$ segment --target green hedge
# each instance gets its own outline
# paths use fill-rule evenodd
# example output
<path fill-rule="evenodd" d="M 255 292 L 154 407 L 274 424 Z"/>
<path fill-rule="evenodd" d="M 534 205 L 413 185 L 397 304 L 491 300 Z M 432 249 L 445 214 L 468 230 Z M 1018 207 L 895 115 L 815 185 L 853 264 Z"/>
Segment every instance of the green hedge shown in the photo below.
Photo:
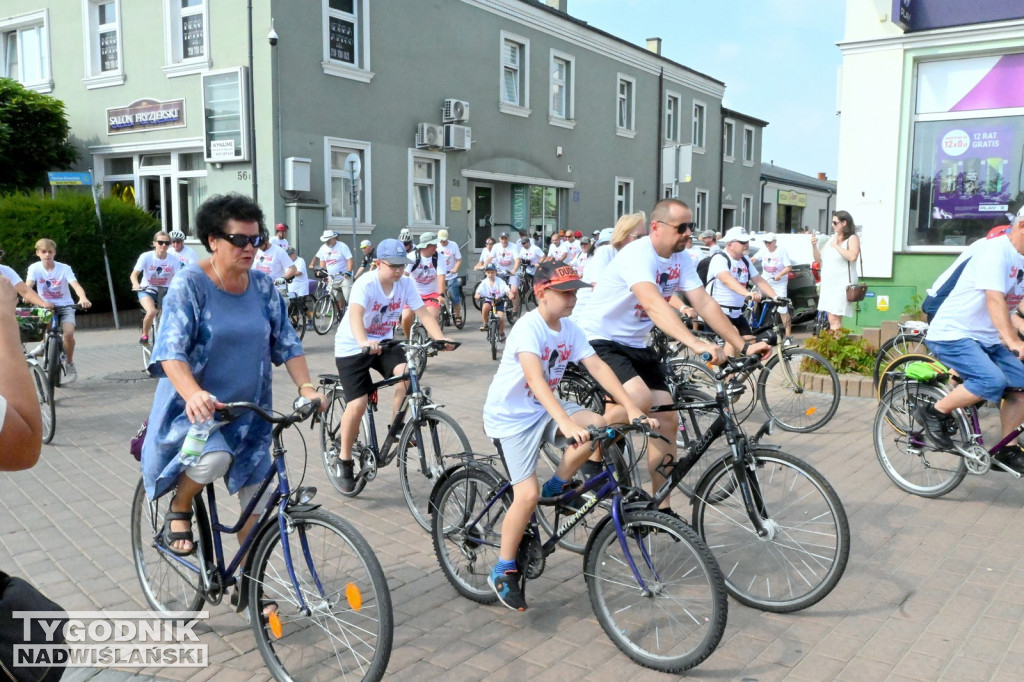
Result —
<path fill-rule="evenodd" d="M 35 261 L 34 244 L 40 238 L 49 238 L 57 243 L 57 261 L 69 264 L 98 312 L 111 311 L 109 292 L 104 265 L 101 239 L 93 201 L 90 195 L 67 192 L 56 197 L 15 195 L 0 197 L 0 247 L 6 252 L 2 262 L 16 271 L 24 278 L 29 265 Z M 109 198 L 100 201 L 111 272 L 119 309 L 137 306 L 137 298 L 131 291 L 129 276 L 139 254 L 152 248 L 152 235 L 160 229 L 159 221 L 132 203 Z"/>

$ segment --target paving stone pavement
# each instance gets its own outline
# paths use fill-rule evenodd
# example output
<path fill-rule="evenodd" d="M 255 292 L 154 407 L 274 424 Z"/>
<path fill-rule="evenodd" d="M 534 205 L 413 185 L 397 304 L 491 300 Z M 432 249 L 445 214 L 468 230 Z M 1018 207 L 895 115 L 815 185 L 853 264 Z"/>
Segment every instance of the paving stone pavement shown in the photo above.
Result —
<path fill-rule="evenodd" d="M 1019 523 L 1024 483 L 1004 474 L 969 478 L 944 498 L 931 500 L 905 494 L 890 483 L 877 464 L 870 435 L 875 403 L 869 398 L 843 398 L 837 416 L 814 434 L 777 433 L 769 440 L 818 467 L 840 494 L 850 520 L 852 543 L 849 567 L 835 591 L 818 605 L 794 614 L 765 614 L 730 601 L 728 627 L 717 652 L 686 677 L 693 679 L 794 680 L 1017 680 L 1024 669 L 1024 524 Z M 139 469 L 127 452 L 127 442 L 149 410 L 156 381 L 138 378 L 141 359 L 134 330 L 82 330 L 78 335 L 78 383 L 57 390 L 57 431 L 36 469 L 0 476 L 0 562 L 9 573 L 27 576 L 68 610 L 134 610 L 146 608 L 130 557 L 129 511 Z M 304 431 L 309 454 L 306 481 L 320 488 L 319 502 L 353 522 L 371 543 L 389 579 L 395 613 L 395 643 L 387 675 L 402 679 L 481 680 L 660 680 L 672 677 L 636 666 L 613 646 L 592 614 L 577 554 L 555 552 L 543 577 L 529 584 L 530 609 L 524 613 L 478 605 L 458 596 L 439 571 L 428 536 L 414 524 L 401 500 L 395 467 L 389 467 L 355 500 L 341 499 L 326 481 L 311 432 Z M 71 679 L 126 680 L 149 676 L 171 679 L 259 680 L 269 678 L 247 625 L 225 605 L 209 607 L 212 618 L 196 630 L 209 647 L 211 664 L 207 669 L 152 669 L 125 672 L 78 670 Z M 468 343 L 457 351 L 432 360 L 425 382 L 459 421 L 477 450 L 488 451 L 480 425 L 480 406 L 496 366 L 474 325 L 452 335 Z M 305 345 L 313 373 L 333 371 L 333 337 L 308 334 Z M 276 370 L 278 408 L 286 409 L 294 393 L 285 371 Z M 294 434 L 288 444 L 292 482 L 302 469 L 301 444 Z"/>

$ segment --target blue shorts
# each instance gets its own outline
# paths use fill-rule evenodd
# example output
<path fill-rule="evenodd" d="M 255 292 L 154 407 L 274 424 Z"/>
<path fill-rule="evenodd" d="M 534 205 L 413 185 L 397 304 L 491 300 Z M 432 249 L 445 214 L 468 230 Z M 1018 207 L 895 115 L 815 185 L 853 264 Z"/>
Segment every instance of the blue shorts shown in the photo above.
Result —
<path fill-rule="evenodd" d="M 956 370 L 963 379 L 966 389 L 971 393 L 998 405 L 1007 389 L 1024 390 L 1024 364 L 1001 343 L 987 346 L 971 339 L 964 339 L 956 341 L 939 341 L 928 339 L 927 344 L 929 351 L 945 364 Z"/>

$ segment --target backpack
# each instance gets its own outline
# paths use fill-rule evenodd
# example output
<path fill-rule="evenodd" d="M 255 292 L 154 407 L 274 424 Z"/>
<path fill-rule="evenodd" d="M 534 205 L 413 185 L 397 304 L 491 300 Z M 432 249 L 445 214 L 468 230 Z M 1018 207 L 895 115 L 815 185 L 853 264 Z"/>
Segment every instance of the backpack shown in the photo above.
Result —
<path fill-rule="evenodd" d="M 435 270 L 437 269 L 438 259 L 439 254 L 435 250 L 435 252 L 431 258 L 433 266 Z M 410 271 L 410 273 L 415 271 L 420 265 L 422 261 L 422 256 L 417 256 L 416 261 Z"/>
<path fill-rule="evenodd" d="M 706 286 L 708 283 L 708 272 L 711 260 L 718 255 L 722 255 L 731 261 L 728 255 L 723 252 L 715 252 L 699 261 L 696 266 L 697 273 L 702 283 Z M 752 265 L 745 254 L 741 258 L 747 267 L 748 273 L 752 271 Z"/>

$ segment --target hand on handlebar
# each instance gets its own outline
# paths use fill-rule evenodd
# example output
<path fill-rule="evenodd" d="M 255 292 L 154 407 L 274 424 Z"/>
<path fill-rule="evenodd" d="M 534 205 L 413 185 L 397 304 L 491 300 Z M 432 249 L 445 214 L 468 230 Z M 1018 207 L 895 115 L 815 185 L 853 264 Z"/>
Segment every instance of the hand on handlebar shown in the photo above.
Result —
<path fill-rule="evenodd" d="M 660 422 L 655 418 L 649 416 L 638 410 L 635 412 L 627 412 L 627 416 L 632 424 L 647 426 L 652 432 L 656 433 L 660 426 Z"/>
<path fill-rule="evenodd" d="M 363 345 L 364 353 L 366 354 L 377 355 L 381 354 L 382 350 L 381 346 L 379 342 L 371 339 L 368 343 Z"/>
<path fill-rule="evenodd" d="M 588 427 L 577 424 L 570 418 L 567 418 L 564 423 L 559 423 L 558 427 L 563 436 L 572 441 L 577 447 L 591 440 L 592 435 Z"/>
<path fill-rule="evenodd" d="M 710 356 L 705 361 L 713 365 L 720 365 L 727 359 L 723 348 L 714 343 L 702 340 L 694 350 L 700 354 Z"/>
<path fill-rule="evenodd" d="M 191 422 L 196 423 L 204 422 L 214 419 L 216 410 L 224 408 L 226 404 L 219 401 L 210 393 L 202 388 L 192 393 L 185 402 L 185 413 Z"/>
<path fill-rule="evenodd" d="M 759 355 L 765 361 L 771 354 L 771 347 L 766 341 L 760 341 L 755 343 L 750 344 L 746 353 L 747 356 L 755 355 Z"/>

